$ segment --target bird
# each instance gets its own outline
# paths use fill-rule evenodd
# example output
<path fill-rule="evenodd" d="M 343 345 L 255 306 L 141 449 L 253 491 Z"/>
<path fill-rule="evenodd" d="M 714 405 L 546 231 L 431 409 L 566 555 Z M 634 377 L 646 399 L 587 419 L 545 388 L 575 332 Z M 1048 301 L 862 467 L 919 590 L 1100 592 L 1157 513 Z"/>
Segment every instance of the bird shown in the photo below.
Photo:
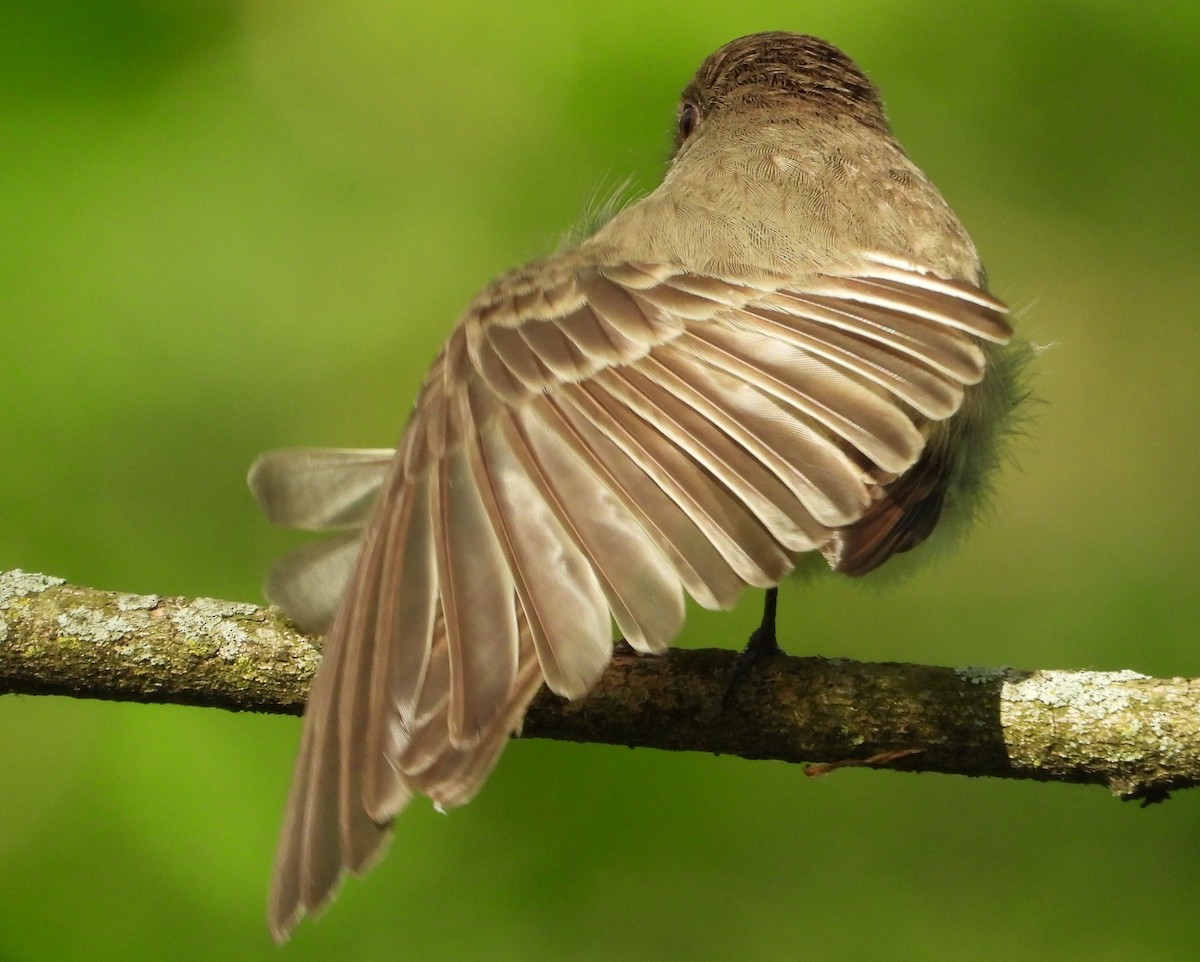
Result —
<path fill-rule="evenodd" d="M 268 574 L 264 593 L 300 626 L 327 636 L 309 698 L 272 881 L 267 924 L 278 942 L 332 899 L 346 874 L 363 874 L 381 856 L 397 815 L 416 794 L 447 810 L 475 796 L 540 688 L 576 700 L 594 687 L 612 656 L 615 634 L 641 654 L 661 654 L 682 630 L 687 596 L 709 609 L 730 609 L 747 587 L 770 591 L 811 558 L 832 572 L 859 577 L 923 542 L 938 527 L 969 520 L 988 488 L 1021 397 L 1022 351 L 1005 304 L 990 294 L 976 247 L 952 210 L 895 139 L 876 87 L 850 58 L 824 39 L 769 31 L 732 40 L 707 57 L 680 96 L 671 157 L 660 186 L 614 213 L 581 242 L 496 278 L 470 301 L 431 365 L 396 449 L 283 449 L 262 454 L 249 471 L 249 485 L 270 522 L 329 534 L 282 558 Z"/>

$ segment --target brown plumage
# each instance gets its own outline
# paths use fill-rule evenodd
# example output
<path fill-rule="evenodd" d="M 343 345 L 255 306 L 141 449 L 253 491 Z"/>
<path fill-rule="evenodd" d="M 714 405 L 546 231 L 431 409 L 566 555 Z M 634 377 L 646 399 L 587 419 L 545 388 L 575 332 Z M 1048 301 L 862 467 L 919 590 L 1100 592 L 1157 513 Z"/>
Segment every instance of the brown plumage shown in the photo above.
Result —
<path fill-rule="evenodd" d="M 313 684 L 273 882 L 269 925 L 278 939 L 332 896 L 344 872 L 363 872 L 380 853 L 394 817 L 415 792 L 449 808 L 473 797 L 541 684 L 570 699 L 588 692 L 611 657 L 613 628 L 642 653 L 662 652 L 683 626 L 685 593 L 709 608 L 731 607 L 745 586 L 776 586 L 804 552 L 822 551 L 834 570 L 862 574 L 927 537 L 944 508 L 991 465 L 994 428 L 1015 401 L 1009 365 L 997 364 L 1010 333 L 1004 306 L 984 292 L 977 252 L 950 209 L 892 138 L 876 90 L 848 58 L 822 40 L 785 34 L 761 34 L 732 42 L 708 58 L 684 93 L 676 151 L 662 186 L 614 217 L 579 246 L 500 277 L 472 301 L 434 362 L 397 451 L 286 451 L 267 453 L 251 469 L 250 483 L 271 521 L 340 534 L 285 557 L 269 577 L 268 595 L 305 626 L 328 631 L 324 660 Z"/>

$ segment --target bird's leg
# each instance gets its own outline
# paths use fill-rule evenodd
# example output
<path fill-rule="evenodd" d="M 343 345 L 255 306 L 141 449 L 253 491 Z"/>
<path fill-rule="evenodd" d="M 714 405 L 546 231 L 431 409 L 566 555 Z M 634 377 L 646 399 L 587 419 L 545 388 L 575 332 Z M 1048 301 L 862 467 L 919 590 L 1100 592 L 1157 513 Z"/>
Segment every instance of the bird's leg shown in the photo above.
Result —
<path fill-rule="evenodd" d="M 746 645 L 738 655 L 735 661 L 734 668 L 722 699 L 722 708 L 728 707 L 735 687 L 740 682 L 759 659 L 765 656 L 782 653 L 776 638 L 776 616 L 778 588 L 774 587 L 766 590 L 762 620 L 759 626 L 751 635 Z"/>

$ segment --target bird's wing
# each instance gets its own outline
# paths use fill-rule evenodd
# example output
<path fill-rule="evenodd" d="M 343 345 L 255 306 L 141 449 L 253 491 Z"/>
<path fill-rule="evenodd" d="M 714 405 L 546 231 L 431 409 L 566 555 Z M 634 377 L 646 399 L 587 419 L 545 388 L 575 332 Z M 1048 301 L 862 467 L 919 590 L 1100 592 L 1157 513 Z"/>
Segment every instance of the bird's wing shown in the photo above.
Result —
<path fill-rule="evenodd" d="M 314 633 L 327 632 L 360 548 L 362 529 L 369 519 L 380 490 L 390 470 L 395 452 L 391 449 L 333 449 L 299 448 L 267 452 L 254 462 L 247 481 L 271 523 L 312 531 L 338 531 L 338 535 L 315 541 L 279 560 L 268 575 L 264 593 L 295 621 Z"/>
<path fill-rule="evenodd" d="M 343 454 L 346 487 L 329 483 L 339 455 L 299 456 L 320 477 L 310 492 L 301 481 L 259 485 L 259 497 L 289 488 L 299 507 L 267 504 L 271 516 L 313 527 L 340 527 L 375 505 L 358 547 L 353 534 L 285 560 L 275 577 L 276 595 L 297 605 L 315 582 L 333 581 L 310 606 L 318 615 L 342 594 L 312 691 L 274 878 L 270 916 L 277 937 L 328 900 L 345 871 L 361 872 L 381 850 L 390 822 L 415 790 L 444 806 L 462 804 L 476 792 L 541 683 L 567 698 L 581 696 L 596 682 L 611 657 L 613 620 L 629 644 L 649 653 L 663 651 L 683 624 L 685 591 L 706 607 L 730 607 L 744 586 L 774 586 L 790 571 L 795 554 L 827 546 L 835 530 L 862 518 L 883 486 L 915 464 L 926 440 L 921 425 L 950 417 L 987 368 L 981 341 L 1003 342 L 1011 335 L 1002 304 L 968 283 L 941 278 L 895 259 L 870 256 L 851 275 L 811 277 L 801 285 L 766 276 L 702 276 L 668 265 L 626 263 L 582 268 L 548 262 L 504 278 L 477 298 L 436 359 L 386 479 L 376 451 Z M 286 474 L 286 452 L 268 466 L 260 477 Z"/>

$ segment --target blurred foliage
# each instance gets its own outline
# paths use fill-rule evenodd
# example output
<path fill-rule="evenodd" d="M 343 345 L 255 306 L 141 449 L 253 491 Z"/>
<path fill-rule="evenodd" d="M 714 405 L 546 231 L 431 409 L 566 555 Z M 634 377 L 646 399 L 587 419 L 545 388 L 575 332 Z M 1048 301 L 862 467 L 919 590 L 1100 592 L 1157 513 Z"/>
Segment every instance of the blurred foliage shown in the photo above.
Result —
<path fill-rule="evenodd" d="M 256 451 L 285 444 L 386 444 L 396 436 L 427 361 L 471 292 L 496 272 L 554 246 L 579 212 L 629 176 L 650 187 L 666 154 L 675 96 L 705 53 L 734 36 L 766 28 L 816 32 L 844 46 L 881 85 L 901 139 L 959 211 L 986 257 L 996 292 L 1020 308 L 1023 332 L 1051 348 L 1038 360 L 1036 417 L 998 488 L 996 509 L 963 549 L 884 589 L 827 580 L 785 592 L 782 635 L 791 650 L 864 658 L 1199 674 L 1198 351 L 1200 7 L 1116 3 L 761 2 L 749 16 L 733 3 L 547 2 L 422 6 L 373 0 L 6 0 L 0 15 L 0 294 L 3 348 L 0 568 L 25 567 L 112 589 L 256 599 L 263 565 L 291 540 L 260 521 L 240 479 Z M 7 697 L 0 708 L 0 959 L 531 959 L 1190 959 L 1200 934 L 1200 794 L 1141 811 L 1092 789 L 845 771 L 814 783 L 786 765 L 529 742 L 513 745 L 482 797 L 447 820 L 419 803 L 401 819 L 394 854 L 279 953 L 262 926 L 264 889 L 299 723 L 208 711 Z M 685 643 L 737 645 L 753 625 L 758 598 L 731 614 L 696 613 Z"/>

